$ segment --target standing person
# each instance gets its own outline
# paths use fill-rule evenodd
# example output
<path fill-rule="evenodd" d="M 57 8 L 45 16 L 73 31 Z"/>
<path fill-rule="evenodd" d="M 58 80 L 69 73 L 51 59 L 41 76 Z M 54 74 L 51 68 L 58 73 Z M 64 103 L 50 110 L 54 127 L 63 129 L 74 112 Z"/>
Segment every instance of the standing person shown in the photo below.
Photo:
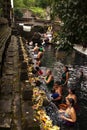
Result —
<path fill-rule="evenodd" d="M 63 86 L 67 86 L 68 81 L 69 77 L 69 71 L 67 66 L 64 66 L 64 71 L 62 75 L 61 82 L 62 87 Z"/>
<path fill-rule="evenodd" d="M 78 78 L 79 83 L 81 83 L 84 79 L 84 73 L 82 69 L 80 70 L 80 74 Z"/>
<path fill-rule="evenodd" d="M 38 43 L 35 43 L 35 46 L 33 50 L 34 54 L 34 59 L 36 59 L 39 51 L 39 48 Z"/>
<path fill-rule="evenodd" d="M 39 48 L 38 43 L 35 43 L 35 46 L 33 50 L 34 52 L 34 54 L 38 54 Z"/>
<path fill-rule="evenodd" d="M 45 79 L 44 79 L 48 89 L 50 92 L 52 90 L 54 83 L 54 75 L 53 77 L 52 72 L 49 68 L 46 72 L 46 76 Z"/>

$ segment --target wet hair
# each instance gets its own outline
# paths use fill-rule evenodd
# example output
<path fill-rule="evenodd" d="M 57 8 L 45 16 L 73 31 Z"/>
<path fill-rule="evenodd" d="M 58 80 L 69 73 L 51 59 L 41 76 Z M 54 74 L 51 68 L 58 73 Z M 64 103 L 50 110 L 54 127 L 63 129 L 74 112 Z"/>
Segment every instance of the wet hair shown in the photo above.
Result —
<path fill-rule="evenodd" d="M 67 70 L 68 72 L 68 66 L 65 65 L 65 67 Z"/>
<path fill-rule="evenodd" d="M 74 106 L 75 102 L 74 103 L 74 99 L 70 98 L 68 98 L 69 103 L 70 101 L 71 106 Z"/>
<path fill-rule="evenodd" d="M 53 84 L 61 85 L 61 82 L 59 81 L 55 81 L 55 83 Z"/>
<path fill-rule="evenodd" d="M 81 76 L 83 76 L 83 70 L 82 69 L 80 70 Z"/>
<path fill-rule="evenodd" d="M 39 67 L 35 67 L 35 68 L 38 72 L 40 69 Z"/>
<path fill-rule="evenodd" d="M 36 57 L 36 61 L 39 61 L 41 59 L 37 58 Z"/>
<path fill-rule="evenodd" d="M 74 95 L 75 93 L 75 88 L 73 87 L 71 88 L 69 88 Z"/>

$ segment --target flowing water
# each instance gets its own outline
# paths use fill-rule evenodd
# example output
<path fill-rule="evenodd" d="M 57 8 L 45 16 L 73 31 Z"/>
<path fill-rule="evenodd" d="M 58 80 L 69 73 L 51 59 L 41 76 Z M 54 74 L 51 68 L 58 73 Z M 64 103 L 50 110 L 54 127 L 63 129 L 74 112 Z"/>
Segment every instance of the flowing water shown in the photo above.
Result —
<path fill-rule="evenodd" d="M 70 75 L 68 86 L 72 86 L 70 85 L 75 84 L 76 86 L 76 91 L 77 89 L 76 93 L 78 98 L 80 109 L 80 114 L 78 114 L 78 120 L 79 126 L 79 130 L 83 130 L 81 129 L 87 130 L 87 56 L 80 54 L 75 51 L 74 51 L 70 54 L 67 55 L 65 52 L 61 52 L 55 51 L 54 47 L 53 47 L 50 45 L 49 45 L 45 47 L 45 51 L 42 63 L 43 65 L 44 66 L 51 69 L 54 75 L 55 82 L 56 80 L 60 80 L 61 76 L 61 75 L 63 72 L 63 66 L 66 65 L 69 67 L 69 71 Z M 77 81 L 78 78 L 80 74 L 80 70 L 83 70 L 84 76 L 85 76 L 84 81 L 83 81 L 79 84 Z M 48 107 L 47 109 L 50 109 L 47 111 L 51 111 L 49 110 L 52 109 L 52 107 Z M 56 120 L 55 119 L 54 124 L 56 124 Z M 52 115 L 51 115 L 52 117 L 54 116 Z"/>

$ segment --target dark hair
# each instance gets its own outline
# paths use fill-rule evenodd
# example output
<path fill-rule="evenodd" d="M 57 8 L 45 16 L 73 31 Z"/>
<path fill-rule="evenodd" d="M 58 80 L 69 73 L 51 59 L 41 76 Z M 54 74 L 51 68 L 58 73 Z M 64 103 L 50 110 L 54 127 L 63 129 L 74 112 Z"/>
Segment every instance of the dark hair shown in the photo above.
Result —
<path fill-rule="evenodd" d="M 74 99 L 70 98 L 68 98 L 69 103 L 70 101 L 71 106 L 74 106 L 75 102 L 74 103 Z"/>
<path fill-rule="evenodd" d="M 41 59 L 37 58 L 36 57 L 36 61 L 39 61 Z"/>
<path fill-rule="evenodd" d="M 68 66 L 65 66 L 65 67 L 67 70 L 68 72 Z"/>
<path fill-rule="evenodd" d="M 35 68 L 38 72 L 40 69 L 40 68 L 36 66 Z"/>
<path fill-rule="evenodd" d="M 55 81 L 55 83 L 53 84 L 61 85 L 61 82 L 59 81 Z"/>
<path fill-rule="evenodd" d="M 74 95 L 75 93 L 75 88 L 69 88 Z"/>

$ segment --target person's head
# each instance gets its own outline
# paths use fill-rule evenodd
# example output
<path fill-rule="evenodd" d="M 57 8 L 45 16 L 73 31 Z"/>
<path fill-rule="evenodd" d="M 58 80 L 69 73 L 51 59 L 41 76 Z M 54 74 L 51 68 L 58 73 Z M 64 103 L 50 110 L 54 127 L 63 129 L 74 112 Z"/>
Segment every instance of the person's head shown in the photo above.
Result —
<path fill-rule="evenodd" d="M 83 70 L 81 68 L 80 73 L 82 76 L 83 74 Z"/>
<path fill-rule="evenodd" d="M 66 105 L 73 107 L 75 103 L 74 100 L 75 99 L 69 98 L 68 98 L 66 103 L 68 104 Z"/>
<path fill-rule="evenodd" d="M 38 46 L 38 43 L 35 43 L 35 46 Z"/>
<path fill-rule="evenodd" d="M 30 44 L 29 45 L 33 46 L 31 45 L 33 45 L 33 41 L 32 41 L 28 43 Z"/>
<path fill-rule="evenodd" d="M 60 81 L 56 81 L 53 86 L 56 88 L 59 88 L 57 87 L 61 86 L 61 82 Z"/>
<path fill-rule="evenodd" d="M 47 77 L 48 76 L 52 73 L 50 69 L 49 68 L 46 72 Z"/>
<path fill-rule="evenodd" d="M 39 71 L 41 69 L 38 67 L 36 67 L 36 70 Z"/>
<path fill-rule="evenodd" d="M 75 94 L 75 88 L 69 88 L 68 90 L 69 94 Z"/>
<path fill-rule="evenodd" d="M 68 71 L 68 66 L 64 66 L 64 71 Z"/>
<path fill-rule="evenodd" d="M 28 41 L 26 41 L 26 44 L 28 44 Z"/>

